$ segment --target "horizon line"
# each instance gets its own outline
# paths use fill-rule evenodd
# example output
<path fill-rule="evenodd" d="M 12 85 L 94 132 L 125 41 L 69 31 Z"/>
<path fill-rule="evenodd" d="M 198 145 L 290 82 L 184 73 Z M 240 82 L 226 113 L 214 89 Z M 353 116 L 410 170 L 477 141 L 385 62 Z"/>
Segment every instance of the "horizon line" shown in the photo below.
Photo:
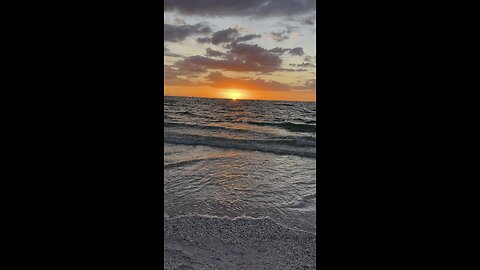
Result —
<path fill-rule="evenodd" d="M 290 102 L 300 102 L 311 103 L 315 103 L 318 101 L 313 101 L 295 100 L 277 100 L 259 99 L 243 99 L 239 98 L 234 100 L 254 101 L 272 101 L 279 102 L 283 101 Z M 228 98 L 224 98 L 206 97 L 186 96 L 180 96 L 164 95 L 164 97 L 170 97 L 189 98 L 195 98 L 212 99 L 229 100 L 233 100 L 235 99 Z"/>

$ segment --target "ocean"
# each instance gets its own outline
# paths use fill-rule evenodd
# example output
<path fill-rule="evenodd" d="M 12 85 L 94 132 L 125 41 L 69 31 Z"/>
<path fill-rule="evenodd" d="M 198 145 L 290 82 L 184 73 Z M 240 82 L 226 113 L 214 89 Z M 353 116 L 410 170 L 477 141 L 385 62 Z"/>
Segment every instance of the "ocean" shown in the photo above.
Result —
<path fill-rule="evenodd" d="M 302 265 L 314 270 L 314 250 L 316 246 L 315 234 L 316 226 L 316 103 L 300 102 L 233 100 L 175 97 L 164 97 L 164 235 L 165 267 L 173 269 L 183 263 L 188 268 L 227 269 L 294 269 Z M 290 252 L 299 252 L 293 260 L 290 255 L 283 259 L 277 259 Z M 259 251 L 263 251 L 258 259 L 253 261 L 257 265 L 251 265 L 253 256 L 259 256 Z M 272 268 L 283 260 L 281 268 Z M 251 245 L 256 247 L 254 252 Z"/>

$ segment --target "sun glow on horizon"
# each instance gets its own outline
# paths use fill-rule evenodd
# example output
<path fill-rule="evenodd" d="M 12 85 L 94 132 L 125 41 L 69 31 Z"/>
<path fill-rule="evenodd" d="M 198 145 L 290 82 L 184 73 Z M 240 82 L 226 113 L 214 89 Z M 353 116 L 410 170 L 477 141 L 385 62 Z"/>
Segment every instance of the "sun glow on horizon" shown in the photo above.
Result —
<path fill-rule="evenodd" d="M 230 99 L 235 100 L 240 99 L 244 97 L 244 94 L 241 92 L 240 91 L 231 89 L 232 90 L 229 90 L 226 94 L 226 96 Z"/>
<path fill-rule="evenodd" d="M 234 96 L 238 100 L 276 100 L 297 101 L 314 102 L 316 101 L 316 97 L 315 93 L 291 92 L 284 91 L 246 90 L 238 88 L 222 88 L 222 89 L 206 87 L 199 87 L 195 88 L 191 87 L 175 86 L 166 86 L 164 90 L 164 96 L 183 96 L 188 97 L 209 98 L 228 99 L 233 100 L 232 92 L 239 92 L 240 96 Z"/>

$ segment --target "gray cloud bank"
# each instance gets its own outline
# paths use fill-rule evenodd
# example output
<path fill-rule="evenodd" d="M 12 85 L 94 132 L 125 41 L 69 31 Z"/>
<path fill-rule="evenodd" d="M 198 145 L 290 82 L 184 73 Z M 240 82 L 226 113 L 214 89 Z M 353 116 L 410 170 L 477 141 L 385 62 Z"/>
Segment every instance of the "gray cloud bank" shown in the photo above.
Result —
<path fill-rule="evenodd" d="M 164 0 L 164 12 L 168 11 L 172 11 L 188 15 L 213 16 L 251 16 L 258 17 L 281 16 L 287 16 L 300 15 L 315 12 L 316 8 L 316 0 Z"/>
<path fill-rule="evenodd" d="M 189 25 L 185 25 L 175 26 L 177 25 L 164 24 L 164 41 L 175 42 L 179 42 L 184 40 L 188 37 L 192 35 L 203 35 L 211 33 L 211 29 L 207 26 L 202 24 Z"/>

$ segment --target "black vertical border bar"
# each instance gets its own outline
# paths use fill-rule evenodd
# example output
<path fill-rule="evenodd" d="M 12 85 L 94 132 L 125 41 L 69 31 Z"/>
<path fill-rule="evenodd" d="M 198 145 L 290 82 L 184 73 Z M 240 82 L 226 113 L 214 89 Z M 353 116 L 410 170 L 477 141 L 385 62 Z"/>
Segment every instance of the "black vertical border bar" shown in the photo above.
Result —
<path fill-rule="evenodd" d="M 162 220 L 162 249 L 161 253 L 162 267 L 163 270 L 164 251 L 163 247 L 164 239 L 163 229 L 164 227 L 164 223 Z M 164 156 L 162 153 L 162 162 L 161 166 L 162 170 L 162 186 L 163 190 L 165 190 L 164 181 Z M 159 65 L 159 70 L 161 69 L 163 73 L 162 77 L 164 80 L 164 68 L 163 64 L 165 60 L 164 58 L 163 49 L 162 52 L 160 48 L 159 47 L 158 53 L 162 53 L 162 57 L 161 58 L 163 61 L 161 68 L 160 67 L 160 63 L 158 63 Z M 162 88 L 162 97 L 161 104 L 162 112 L 164 113 L 164 90 L 165 92 L 163 80 L 161 90 Z M 162 190 L 162 204 L 161 208 L 163 213 L 165 212 L 164 205 L 164 194 Z M 161 33 L 164 34 L 164 28 L 159 25 L 159 28 L 161 29 Z M 162 129 L 163 127 L 164 128 L 164 120 L 162 123 Z M 164 153 L 164 147 L 162 141 L 162 147 Z M 162 133 L 163 137 L 164 135 L 164 129 L 163 129 Z M 164 119 L 164 115 L 162 117 L 163 121 Z M 163 14 L 163 19 L 165 19 Z"/>

